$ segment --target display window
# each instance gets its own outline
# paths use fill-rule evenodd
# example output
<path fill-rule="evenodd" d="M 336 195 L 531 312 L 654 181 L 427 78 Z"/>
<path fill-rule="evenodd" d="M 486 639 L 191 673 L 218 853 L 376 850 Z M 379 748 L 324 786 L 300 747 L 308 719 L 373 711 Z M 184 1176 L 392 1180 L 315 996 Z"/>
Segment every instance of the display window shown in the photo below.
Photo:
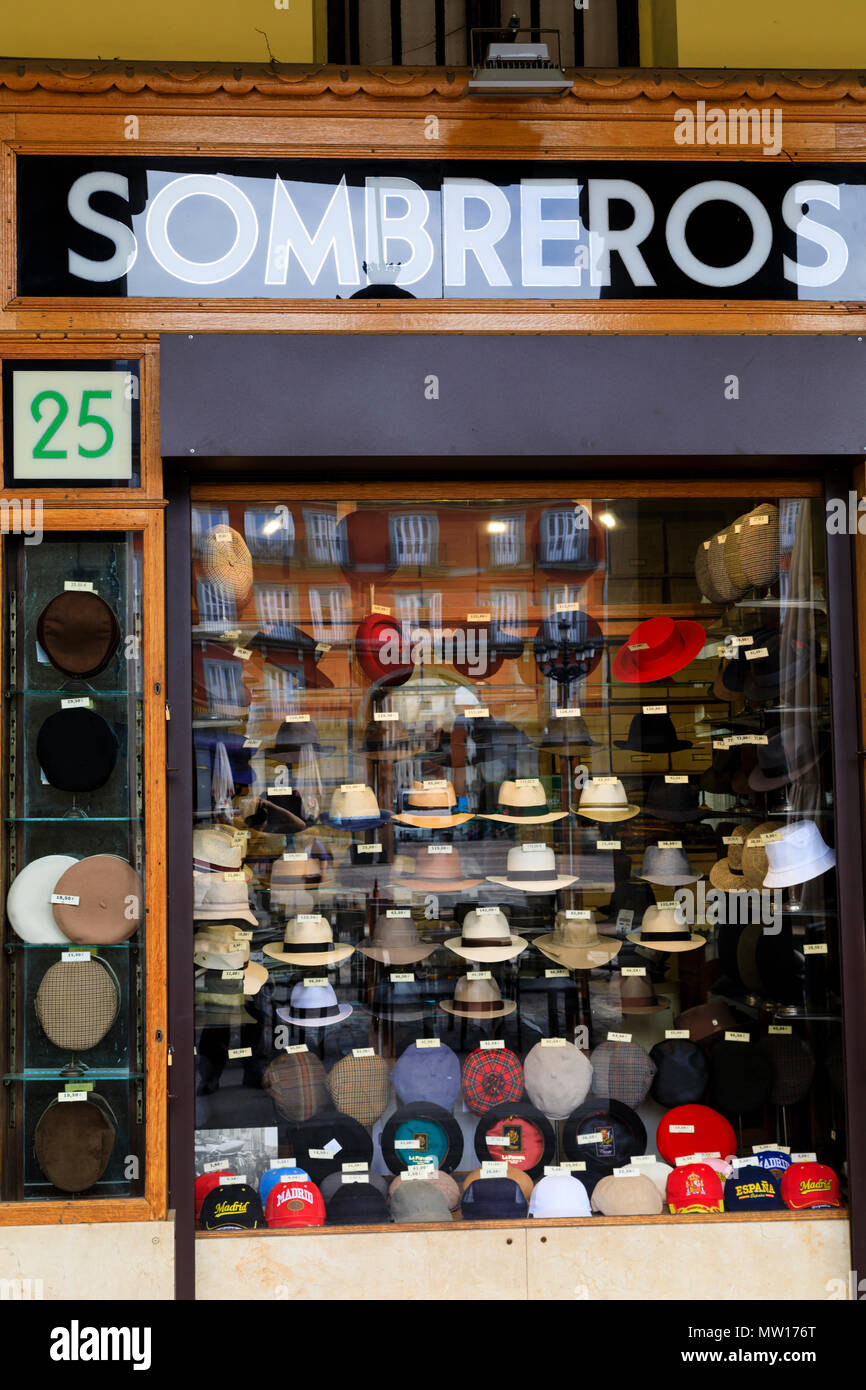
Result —
<path fill-rule="evenodd" d="M 193 853 L 196 1068 L 196 1216 L 202 1232 L 467 1221 L 738 1213 L 840 1207 L 846 1198 L 824 518 L 821 501 L 804 496 L 531 499 L 433 503 L 412 500 L 307 502 L 199 496 L 192 505 Z"/>

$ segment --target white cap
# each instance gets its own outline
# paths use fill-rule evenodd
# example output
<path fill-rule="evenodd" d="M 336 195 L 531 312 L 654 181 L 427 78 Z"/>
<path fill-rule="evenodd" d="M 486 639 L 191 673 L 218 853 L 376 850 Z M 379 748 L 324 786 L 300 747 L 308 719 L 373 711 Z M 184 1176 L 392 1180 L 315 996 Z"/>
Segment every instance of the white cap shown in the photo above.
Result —
<path fill-rule="evenodd" d="M 588 1193 L 583 1183 L 576 1176 L 566 1175 L 550 1175 L 542 1178 L 534 1187 L 530 1198 L 529 1216 L 537 1218 L 555 1218 L 588 1217 L 592 1215 Z"/>

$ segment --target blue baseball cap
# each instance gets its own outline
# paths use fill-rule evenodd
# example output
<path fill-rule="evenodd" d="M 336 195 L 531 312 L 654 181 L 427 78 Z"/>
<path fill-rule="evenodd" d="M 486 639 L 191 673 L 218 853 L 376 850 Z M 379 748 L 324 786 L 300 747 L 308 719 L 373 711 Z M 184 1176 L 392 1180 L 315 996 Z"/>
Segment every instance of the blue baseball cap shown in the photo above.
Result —
<path fill-rule="evenodd" d="M 527 1216 L 527 1200 L 519 1184 L 509 1177 L 498 1178 L 477 1178 L 469 1184 L 461 1199 L 461 1211 L 465 1220 L 507 1220 L 520 1219 Z"/>
<path fill-rule="evenodd" d="M 784 1210 L 785 1206 L 780 1189 L 780 1178 L 766 1168 L 756 1163 L 750 1163 L 739 1168 L 726 1180 L 724 1190 L 724 1207 L 726 1212 L 735 1211 L 759 1211 Z"/>
<path fill-rule="evenodd" d="M 776 1172 L 780 1175 L 792 1164 L 790 1154 L 780 1150 L 764 1150 L 754 1156 L 756 1162 L 761 1168 Z"/>
<path fill-rule="evenodd" d="M 309 1174 L 303 1169 L 287 1163 L 285 1166 L 275 1167 L 265 1171 L 259 1181 L 259 1194 L 263 1207 L 266 1203 L 269 1193 L 278 1184 L 295 1180 L 310 1181 Z"/>
<path fill-rule="evenodd" d="M 414 1041 L 398 1058 L 391 1072 L 391 1080 L 402 1104 L 420 1101 L 429 1101 L 447 1110 L 452 1110 L 460 1092 L 461 1082 L 461 1067 L 459 1059 L 452 1049 L 441 1041 L 438 1047 L 419 1048 L 418 1043 Z"/>

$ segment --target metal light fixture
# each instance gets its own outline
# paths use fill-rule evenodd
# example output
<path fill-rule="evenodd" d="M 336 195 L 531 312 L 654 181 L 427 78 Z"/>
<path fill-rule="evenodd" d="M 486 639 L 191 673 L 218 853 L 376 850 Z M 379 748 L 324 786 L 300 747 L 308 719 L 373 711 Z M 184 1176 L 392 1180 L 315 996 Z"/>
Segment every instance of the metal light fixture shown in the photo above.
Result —
<path fill-rule="evenodd" d="M 556 29 L 519 28 L 516 15 L 509 26 L 510 40 L 502 42 L 503 28 L 478 28 L 471 31 L 472 74 L 468 86 L 469 93 L 479 95 L 522 97 L 559 96 L 572 89 L 572 81 L 562 72 L 560 32 Z M 555 57 L 551 59 L 548 42 L 531 41 L 532 36 L 540 37 L 555 35 Z M 520 35 L 527 35 L 531 38 L 525 42 Z"/>

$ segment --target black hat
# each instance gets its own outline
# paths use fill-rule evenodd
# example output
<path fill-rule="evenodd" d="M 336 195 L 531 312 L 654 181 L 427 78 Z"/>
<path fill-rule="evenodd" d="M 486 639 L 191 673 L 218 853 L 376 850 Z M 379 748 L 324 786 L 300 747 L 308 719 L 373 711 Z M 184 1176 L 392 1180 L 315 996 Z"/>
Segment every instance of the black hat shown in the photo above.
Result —
<path fill-rule="evenodd" d="M 296 760 L 304 748 L 308 748 L 317 753 L 332 753 L 336 750 L 333 745 L 323 749 L 316 724 L 310 718 L 286 719 L 277 730 L 272 749 L 267 750 L 275 755 L 282 755 L 291 760 Z"/>
<path fill-rule="evenodd" d="M 661 820 L 677 823 L 697 821 L 710 814 L 705 806 L 701 805 L 697 787 L 688 783 L 668 781 L 669 775 L 654 778 L 650 785 L 644 806 L 645 813 Z"/>
<path fill-rule="evenodd" d="M 815 1057 L 812 1047 L 805 1038 L 788 1035 L 769 1035 L 760 1040 L 759 1045 L 770 1061 L 773 1071 L 772 1085 L 768 1099 L 771 1104 L 778 1105 L 796 1104 L 807 1096 L 812 1085 L 815 1071 Z"/>
<path fill-rule="evenodd" d="M 773 1068 L 769 1058 L 758 1044 L 719 1040 L 709 1050 L 710 1079 L 709 1100 L 710 1105 L 723 1111 L 744 1114 L 757 1110 L 768 1098 L 773 1084 Z"/>
<path fill-rule="evenodd" d="M 650 1052 L 650 1058 L 657 1068 L 651 1087 L 651 1096 L 660 1104 L 668 1108 L 701 1101 L 706 1091 L 709 1075 L 709 1067 L 704 1051 L 697 1043 L 684 1039 L 666 1039 L 655 1044 Z"/>
<path fill-rule="evenodd" d="M 756 637 L 755 644 L 748 650 L 754 651 L 766 646 L 768 656 L 745 661 L 747 672 L 743 689 L 745 697 L 754 701 L 760 701 L 776 695 L 786 685 L 802 680 L 817 665 L 820 654 L 820 645 L 816 639 L 810 638 L 801 639 L 789 637 L 783 642 L 783 634 L 773 629 L 761 643 Z"/>
<path fill-rule="evenodd" d="M 263 798 L 259 798 L 253 811 L 244 818 L 244 824 L 251 829 L 267 834 L 280 835 L 288 835 L 306 829 L 306 822 L 292 812 L 288 807 Z"/>
<path fill-rule="evenodd" d="M 369 1133 L 361 1124 L 349 1116 L 334 1109 L 320 1112 L 310 1119 L 289 1127 L 287 1137 L 288 1146 L 292 1152 L 296 1166 L 305 1170 L 316 1185 L 333 1172 L 341 1173 L 343 1163 L 358 1162 L 369 1164 L 373 1156 L 373 1143 Z M 315 1156 L 316 1151 L 331 1154 L 327 1158 Z"/>
<path fill-rule="evenodd" d="M 109 779 L 117 761 L 119 743 L 114 729 L 102 716 L 87 708 L 60 709 L 48 716 L 39 729 L 36 744 L 37 758 L 51 786 L 68 792 L 90 792 L 102 787 Z"/>
<path fill-rule="evenodd" d="M 609 1172 L 627 1162 L 632 1156 L 646 1153 L 647 1137 L 646 1130 L 638 1114 L 629 1106 L 610 1098 L 594 1098 L 585 1102 L 570 1114 L 563 1124 L 562 1145 L 566 1158 L 571 1161 L 592 1160 L 596 1166 Z M 592 1143 L 579 1143 L 579 1137 L 599 1133 L 602 1139 Z"/>
<path fill-rule="evenodd" d="M 201 1229 L 208 1231 L 257 1229 L 265 1225 L 264 1215 L 260 1199 L 254 1188 L 246 1184 L 231 1184 L 214 1187 L 205 1197 L 201 1207 L 199 1220 Z"/>
<path fill-rule="evenodd" d="M 477 1125 L 474 1139 L 476 1155 L 479 1162 L 504 1160 L 523 1171 L 534 1181 L 542 1176 L 544 1167 L 552 1162 L 556 1146 L 556 1137 L 550 1122 L 542 1112 L 529 1102 L 504 1102 L 485 1111 Z M 507 1136 L 509 1144 L 492 1146 L 488 1142 L 488 1137 L 495 1129 L 497 1136 Z"/>
<path fill-rule="evenodd" d="M 385 1196 L 372 1183 L 342 1183 L 326 1203 L 326 1224 L 332 1225 L 351 1226 L 367 1224 L 385 1225 L 389 1224 L 390 1214 Z"/>
<path fill-rule="evenodd" d="M 381 1135 L 382 1156 L 391 1173 L 402 1174 L 411 1164 L 413 1158 L 422 1158 L 426 1155 L 435 1155 L 440 1170 L 450 1173 L 459 1166 L 463 1153 L 463 1135 L 459 1125 L 451 1112 L 432 1102 L 416 1101 L 398 1108 L 387 1121 Z M 415 1147 L 403 1147 L 404 1142 Z"/>
<path fill-rule="evenodd" d="M 592 738 L 583 716 L 578 714 L 555 715 L 549 719 L 537 746 L 541 749 L 556 751 L 584 746 L 597 746 L 597 741 Z"/>
<path fill-rule="evenodd" d="M 318 1188 L 327 1207 L 343 1184 L 343 1176 L 341 1171 L 332 1173 L 322 1181 Z M 385 1198 L 387 1198 L 391 1178 L 384 1175 L 369 1171 L 365 1177 L 365 1184 L 371 1186 Z"/>
<path fill-rule="evenodd" d="M 659 753 L 676 751 L 693 747 L 692 741 L 678 738 L 672 719 L 668 714 L 646 714 L 642 710 L 632 717 L 627 740 L 615 740 L 616 747 L 640 752 Z"/>

